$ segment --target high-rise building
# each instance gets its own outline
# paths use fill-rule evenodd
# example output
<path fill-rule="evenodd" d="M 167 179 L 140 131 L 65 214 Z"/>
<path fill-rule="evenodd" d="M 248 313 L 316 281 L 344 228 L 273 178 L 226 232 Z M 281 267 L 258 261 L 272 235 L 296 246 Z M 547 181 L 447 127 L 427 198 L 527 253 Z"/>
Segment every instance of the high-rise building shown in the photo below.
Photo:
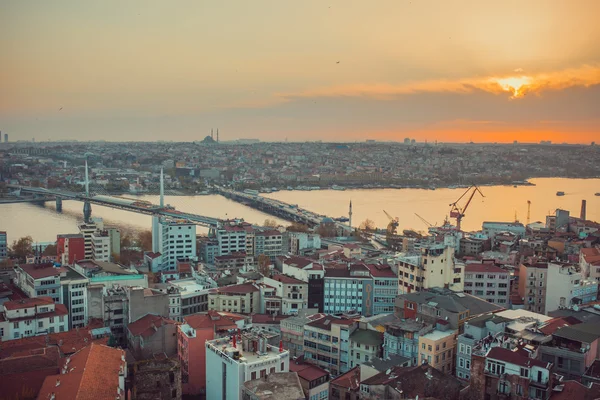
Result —
<path fill-rule="evenodd" d="M 85 245 L 85 249 L 84 256 L 82 257 L 77 256 L 79 260 L 85 259 L 89 260 L 93 259 L 94 250 L 93 248 L 92 237 L 94 233 L 98 230 L 103 230 L 104 227 L 102 219 L 98 218 L 91 218 L 91 220 L 83 223 L 79 225 L 79 229 L 84 238 Z"/>
<path fill-rule="evenodd" d="M 152 250 L 156 253 L 161 253 L 162 258 L 159 268 L 161 271 L 176 270 L 177 266 L 177 261 L 197 260 L 196 249 L 196 225 L 192 224 L 185 220 L 176 219 L 165 217 L 153 217 L 152 226 Z"/>
<path fill-rule="evenodd" d="M 518 287 L 519 296 L 524 299 L 525 305 L 525 309 L 531 311 L 542 314 L 546 314 L 546 295 L 548 272 L 548 263 L 541 263 L 529 264 L 525 263 L 520 265 L 519 270 L 519 289 Z"/>
<path fill-rule="evenodd" d="M 8 143 L 9 139 L 9 135 L 5 133 L 4 136 L 4 142 L 7 143 Z"/>
<path fill-rule="evenodd" d="M 0 262 L 8 257 L 8 253 L 7 252 L 8 248 L 7 233 L 4 231 L 0 231 Z"/>

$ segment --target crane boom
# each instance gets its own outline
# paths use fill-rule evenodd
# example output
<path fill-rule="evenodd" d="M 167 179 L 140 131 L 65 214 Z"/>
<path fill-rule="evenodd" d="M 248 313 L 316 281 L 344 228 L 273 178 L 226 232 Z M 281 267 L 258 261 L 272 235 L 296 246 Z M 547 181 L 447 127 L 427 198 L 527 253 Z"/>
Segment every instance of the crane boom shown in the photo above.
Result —
<path fill-rule="evenodd" d="M 465 215 L 465 213 L 471 202 L 474 196 L 478 192 L 483 197 L 485 197 L 481 191 L 476 185 L 473 185 L 467 189 L 454 203 L 450 204 L 451 208 L 450 213 L 450 217 L 455 218 L 457 222 L 456 227 L 460 232 L 462 219 Z M 468 199 L 464 207 L 460 208 L 457 203 L 464 197 L 472 190 L 471 194 Z"/>
<path fill-rule="evenodd" d="M 430 227 L 434 226 L 418 214 L 416 213 L 414 214 L 424 223 L 429 227 Z"/>
<path fill-rule="evenodd" d="M 390 220 L 391 221 L 395 220 L 394 219 L 387 211 L 383 210 L 383 211 L 385 214 Z"/>

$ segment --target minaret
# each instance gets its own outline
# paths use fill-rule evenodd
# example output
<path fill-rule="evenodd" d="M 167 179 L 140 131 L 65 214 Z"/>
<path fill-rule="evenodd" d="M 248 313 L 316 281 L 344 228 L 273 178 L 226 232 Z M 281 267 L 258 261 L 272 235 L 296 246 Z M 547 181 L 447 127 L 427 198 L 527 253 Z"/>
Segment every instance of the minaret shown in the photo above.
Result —
<path fill-rule="evenodd" d="M 214 139 L 213 130 L 213 128 L 211 128 L 211 139 Z"/>
<path fill-rule="evenodd" d="M 349 219 L 348 224 L 349 222 L 349 227 L 352 228 L 352 202 L 350 199 L 349 208 Z"/>
<path fill-rule="evenodd" d="M 219 143 L 219 130 L 218 127 L 216 133 L 217 137 L 217 141 L 216 139 L 217 143 Z"/>
<path fill-rule="evenodd" d="M 164 184 L 163 169 L 161 166 L 160 181 L 160 207 L 163 208 L 164 206 Z"/>
<path fill-rule="evenodd" d="M 87 158 L 86 156 L 85 163 L 85 186 L 86 196 L 89 197 L 89 186 L 88 167 L 88 163 Z"/>

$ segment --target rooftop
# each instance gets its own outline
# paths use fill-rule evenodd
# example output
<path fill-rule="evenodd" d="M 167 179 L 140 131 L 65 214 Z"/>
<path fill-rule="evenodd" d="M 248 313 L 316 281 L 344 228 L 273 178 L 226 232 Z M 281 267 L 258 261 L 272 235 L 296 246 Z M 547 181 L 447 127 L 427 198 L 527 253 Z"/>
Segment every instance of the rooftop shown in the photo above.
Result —
<path fill-rule="evenodd" d="M 34 279 L 41 279 L 55 276 L 59 276 L 61 273 L 66 272 L 66 269 L 62 267 L 54 267 L 54 263 L 44 263 L 42 264 L 26 264 L 20 265 L 19 269 L 20 268 Z"/>
<path fill-rule="evenodd" d="M 361 380 L 360 373 L 360 366 L 356 366 L 345 373 L 332 380 L 329 385 L 334 385 L 352 391 L 358 391 L 360 384 Z"/>
<path fill-rule="evenodd" d="M 329 373 L 323 369 L 317 366 L 297 360 L 298 361 L 291 361 L 289 365 L 290 372 L 296 372 L 300 379 L 310 382 L 325 376 L 329 376 Z"/>
<path fill-rule="evenodd" d="M 270 399 L 277 400 L 281 399 L 298 400 L 304 400 L 305 398 L 303 390 L 297 372 L 280 372 L 276 373 L 267 374 L 264 378 L 260 378 L 248 381 L 244 383 L 244 390 L 249 392 L 259 399 Z"/>
<path fill-rule="evenodd" d="M 254 293 L 259 291 L 259 288 L 255 285 L 251 283 L 243 283 L 245 284 L 232 285 L 219 288 L 215 290 L 219 293 L 242 294 Z"/>
<path fill-rule="evenodd" d="M 502 310 L 504 308 L 474 296 L 464 293 L 459 293 L 437 288 L 428 290 L 400 295 L 399 297 L 420 304 L 426 304 L 432 302 L 437 303 L 436 309 L 442 309 L 454 313 L 460 313 L 469 310 L 471 317 L 485 313 Z"/>
<path fill-rule="evenodd" d="M 452 330 L 448 331 L 441 331 L 436 329 L 422 336 L 421 337 L 421 338 L 429 340 L 436 341 L 444 339 L 452 336 L 456 334 L 456 332 Z"/>
<path fill-rule="evenodd" d="M 411 363 L 411 359 L 394 354 L 390 354 L 386 359 L 378 358 L 374 358 L 361 364 L 375 369 L 380 372 L 388 371 L 387 370 L 396 366 L 404 366 L 405 363 L 407 367 Z"/>
<path fill-rule="evenodd" d="M 356 321 L 349 319 L 344 319 L 335 317 L 331 315 L 327 315 L 322 318 L 315 320 L 306 324 L 306 326 L 314 327 L 315 328 L 325 330 L 329 330 L 330 332 L 332 324 L 345 325 L 353 325 Z"/>
<path fill-rule="evenodd" d="M 259 354 L 255 349 L 249 349 L 244 342 L 244 334 L 242 334 L 242 340 L 236 339 L 236 345 L 234 347 L 233 336 L 206 341 L 206 345 L 210 347 L 213 351 L 238 363 L 253 363 L 265 361 L 271 359 L 280 359 L 282 355 L 289 355 L 289 351 L 285 350 L 281 353 L 277 347 L 267 344 L 266 345 L 266 353 Z M 235 359 L 232 355 L 237 352 L 239 354 L 239 358 Z M 251 346 L 249 342 L 247 346 Z"/>
<path fill-rule="evenodd" d="M 31 298 L 19 299 L 21 300 L 8 301 L 2 304 L 6 310 L 13 310 L 29 308 L 47 305 L 51 305 L 55 304 L 52 298 L 45 296 Z"/>
<path fill-rule="evenodd" d="M 76 265 L 86 270 L 94 271 L 95 270 L 101 270 L 104 272 L 115 275 L 133 275 L 138 274 L 138 272 L 126 268 L 119 264 L 108 262 L 92 260 L 82 260 L 76 262 Z"/>
<path fill-rule="evenodd" d="M 582 342 L 590 344 L 599 339 L 600 337 L 600 323 L 582 323 L 576 325 L 568 326 L 560 328 L 553 334 L 553 336 L 575 341 Z"/>
<path fill-rule="evenodd" d="M 350 336 L 350 341 L 358 343 L 372 346 L 376 346 L 380 347 L 383 342 L 383 336 L 380 332 L 371 330 L 361 329 L 356 329 Z"/>
<path fill-rule="evenodd" d="M 114 400 L 119 393 L 119 373 L 126 367 L 124 350 L 93 343 L 64 360 L 63 374 L 47 376 L 38 395 L 38 399 L 48 399 L 53 393 L 56 400 L 75 399 Z M 126 393 L 121 393 L 123 399 Z"/>
<path fill-rule="evenodd" d="M 157 315 L 151 314 L 146 314 L 146 315 L 133 322 L 128 324 L 127 327 L 128 331 L 134 336 L 141 336 L 145 338 L 152 336 L 158 329 L 160 327 L 170 324 L 177 325 L 178 323 L 165 317 Z"/>
<path fill-rule="evenodd" d="M 521 354 L 517 351 L 508 349 L 501 347 L 492 347 L 488 352 L 486 356 L 487 359 L 493 359 L 503 361 L 523 367 L 527 368 L 535 366 L 547 369 L 550 369 L 552 364 L 531 358 Z"/>
<path fill-rule="evenodd" d="M 465 272 L 478 273 L 489 273 L 506 274 L 510 274 L 507 270 L 490 263 L 468 263 L 465 267 Z"/>
<path fill-rule="evenodd" d="M 282 274 L 278 274 L 278 275 L 273 276 L 272 280 L 273 279 L 277 281 L 282 283 L 298 285 L 307 284 L 307 282 Z"/>

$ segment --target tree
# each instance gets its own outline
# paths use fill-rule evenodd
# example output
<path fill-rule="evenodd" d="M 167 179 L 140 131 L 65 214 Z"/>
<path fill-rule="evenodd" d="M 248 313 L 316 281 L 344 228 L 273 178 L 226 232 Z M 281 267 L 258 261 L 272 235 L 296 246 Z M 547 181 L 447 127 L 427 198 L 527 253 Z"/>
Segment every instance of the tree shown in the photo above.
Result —
<path fill-rule="evenodd" d="M 316 232 L 317 233 L 322 237 L 333 237 L 337 236 L 337 232 L 336 229 L 335 224 L 331 223 L 327 223 L 323 224 L 323 223 L 317 227 Z"/>
<path fill-rule="evenodd" d="M 16 258 L 23 263 L 25 261 L 27 256 L 33 253 L 32 244 L 33 244 L 33 240 L 31 236 L 26 236 L 14 241 L 10 249 L 11 257 Z"/>
<path fill-rule="evenodd" d="M 262 254 L 258 256 L 258 272 L 262 274 L 263 276 L 268 277 L 270 276 L 270 259 L 267 255 L 263 254 Z"/>
<path fill-rule="evenodd" d="M 274 228 L 278 227 L 278 226 L 277 222 L 273 219 L 265 219 L 264 223 L 263 224 L 264 227 L 269 227 Z"/>
<path fill-rule="evenodd" d="M 147 230 L 145 231 L 139 232 L 137 236 L 137 246 L 141 248 L 144 251 L 151 251 L 152 249 L 152 235 L 151 231 Z"/>
<path fill-rule="evenodd" d="M 57 256 L 57 246 L 54 244 L 53 244 L 46 246 L 46 248 L 44 250 L 42 255 L 45 256 Z"/>
<path fill-rule="evenodd" d="M 375 224 L 372 220 L 368 219 L 366 219 L 360 224 L 359 229 L 363 231 L 374 231 L 375 229 Z"/>
<path fill-rule="evenodd" d="M 309 232 L 309 230 L 308 226 L 298 222 L 292 222 L 292 224 L 286 228 L 287 231 L 292 232 L 301 232 L 305 233 Z"/>
<path fill-rule="evenodd" d="M 132 241 L 131 236 L 127 233 L 126 233 L 121 236 L 121 241 L 120 245 L 121 249 L 127 249 L 131 247 L 132 247 Z"/>

